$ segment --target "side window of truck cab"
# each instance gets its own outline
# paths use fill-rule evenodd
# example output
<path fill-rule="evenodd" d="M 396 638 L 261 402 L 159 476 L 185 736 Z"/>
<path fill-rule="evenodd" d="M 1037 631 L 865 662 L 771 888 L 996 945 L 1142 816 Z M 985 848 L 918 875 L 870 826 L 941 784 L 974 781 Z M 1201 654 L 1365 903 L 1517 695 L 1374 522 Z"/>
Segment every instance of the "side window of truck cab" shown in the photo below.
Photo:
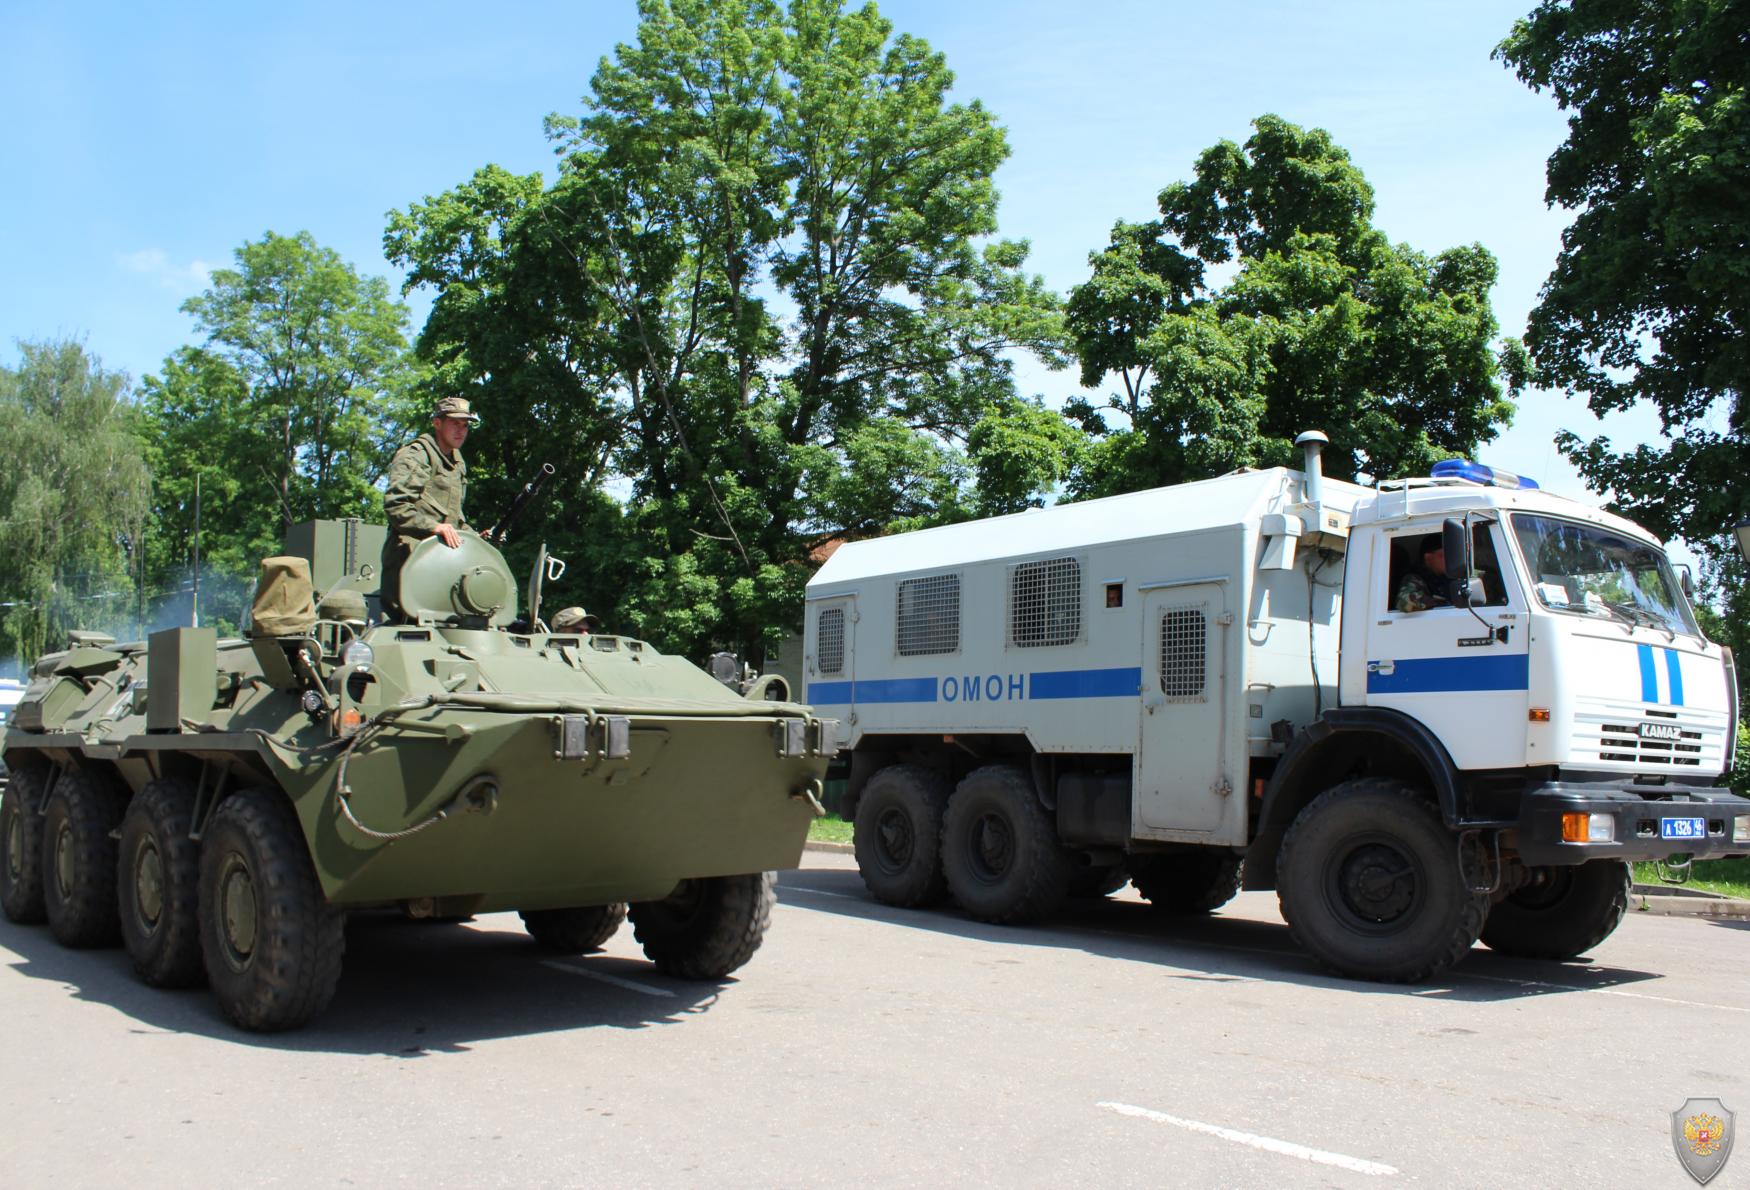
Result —
<path fill-rule="evenodd" d="M 1388 562 L 1389 568 L 1383 611 L 1404 614 L 1417 614 L 1451 607 L 1448 582 L 1443 576 L 1444 552 L 1440 547 L 1441 523 L 1437 521 L 1395 534 L 1389 540 Z M 1472 563 L 1471 570 L 1472 606 L 1508 606 L 1509 597 L 1496 540 L 1497 525 L 1490 521 L 1477 520 L 1472 523 L 1471 540 Z"/>

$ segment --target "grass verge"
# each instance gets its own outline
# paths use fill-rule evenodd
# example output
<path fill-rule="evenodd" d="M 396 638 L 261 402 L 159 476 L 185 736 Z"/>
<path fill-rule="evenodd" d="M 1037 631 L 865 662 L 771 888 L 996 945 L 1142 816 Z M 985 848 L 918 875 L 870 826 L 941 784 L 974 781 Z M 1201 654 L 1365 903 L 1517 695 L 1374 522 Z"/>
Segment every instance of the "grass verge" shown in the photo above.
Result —
<path fill-rule="evenodd" d="M 808 837 L 810 841 L 819 841 L 848 844 L 853 841 L 853 824 L 830 814 L 827 818 L 815 818 L 811 824 Z"/>
<path fill-rule="evenodd" d="M 1750 898 L 1750 859 L 1699 861 L 1694 862 L 1690 881 L 1684 886 L 1741 898 Z M 1635 883 L 1658 887 L 1666 883 L 1659 878 L 1655 863 L 1637 863 L 1633 866 Z"/>

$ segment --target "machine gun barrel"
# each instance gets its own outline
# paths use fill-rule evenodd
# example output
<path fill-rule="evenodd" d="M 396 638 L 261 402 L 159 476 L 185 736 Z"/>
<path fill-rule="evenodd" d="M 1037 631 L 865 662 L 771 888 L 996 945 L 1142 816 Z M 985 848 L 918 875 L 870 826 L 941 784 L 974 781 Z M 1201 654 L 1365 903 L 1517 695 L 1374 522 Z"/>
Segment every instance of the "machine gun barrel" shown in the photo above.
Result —
<path fill-rule="evenodd" d="M 515 496 L 499 520 L 491 529 L 487 535 L 491 541 L 502 544 L 511 526 L 527 505 L 539 492 L 545 481 L 555 473 L 554 465 L 544 462 L 531 478 Z"/>

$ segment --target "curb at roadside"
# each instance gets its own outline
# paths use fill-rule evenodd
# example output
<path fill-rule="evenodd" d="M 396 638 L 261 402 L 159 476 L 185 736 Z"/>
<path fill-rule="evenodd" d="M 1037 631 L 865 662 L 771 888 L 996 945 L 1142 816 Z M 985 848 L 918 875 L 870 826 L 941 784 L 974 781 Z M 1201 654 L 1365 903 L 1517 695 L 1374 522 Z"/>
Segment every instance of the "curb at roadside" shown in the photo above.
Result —
<path fill-rule="evenodd" d="M 1634 911 L 1665 915 L 1746 920 L 1750 920 L 1750 901 L 1706 892 L 1678 887 L 1668 888 L 1637 884 L 1631 888 L 1631 907 Z"/>
<path fill-rule="evenodd" d="M 851 854 L 855 852 L 853 844 L 811 840 L 805 843 L 805 851 L 811 851 L 844 854 Z"/>

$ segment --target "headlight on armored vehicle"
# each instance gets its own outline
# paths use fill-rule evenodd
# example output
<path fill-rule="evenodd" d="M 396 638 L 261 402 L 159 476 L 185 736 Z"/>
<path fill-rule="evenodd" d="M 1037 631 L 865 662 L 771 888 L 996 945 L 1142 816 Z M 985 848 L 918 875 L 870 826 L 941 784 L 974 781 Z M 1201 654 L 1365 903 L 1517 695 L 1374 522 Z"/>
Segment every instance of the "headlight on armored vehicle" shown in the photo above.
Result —
<path fill-rule="evenodd" d="M 374 651 L 364 640 L 354 639 L 344 647 L 341 657 L 343 665 L 354 667 L 369 667 L 374 661 Z"/>
<path fill-rule="evenodd" d="M 1736 844 L 1750 842 L 1750 814 L 1734 818 L 1733 840 Z"/>

